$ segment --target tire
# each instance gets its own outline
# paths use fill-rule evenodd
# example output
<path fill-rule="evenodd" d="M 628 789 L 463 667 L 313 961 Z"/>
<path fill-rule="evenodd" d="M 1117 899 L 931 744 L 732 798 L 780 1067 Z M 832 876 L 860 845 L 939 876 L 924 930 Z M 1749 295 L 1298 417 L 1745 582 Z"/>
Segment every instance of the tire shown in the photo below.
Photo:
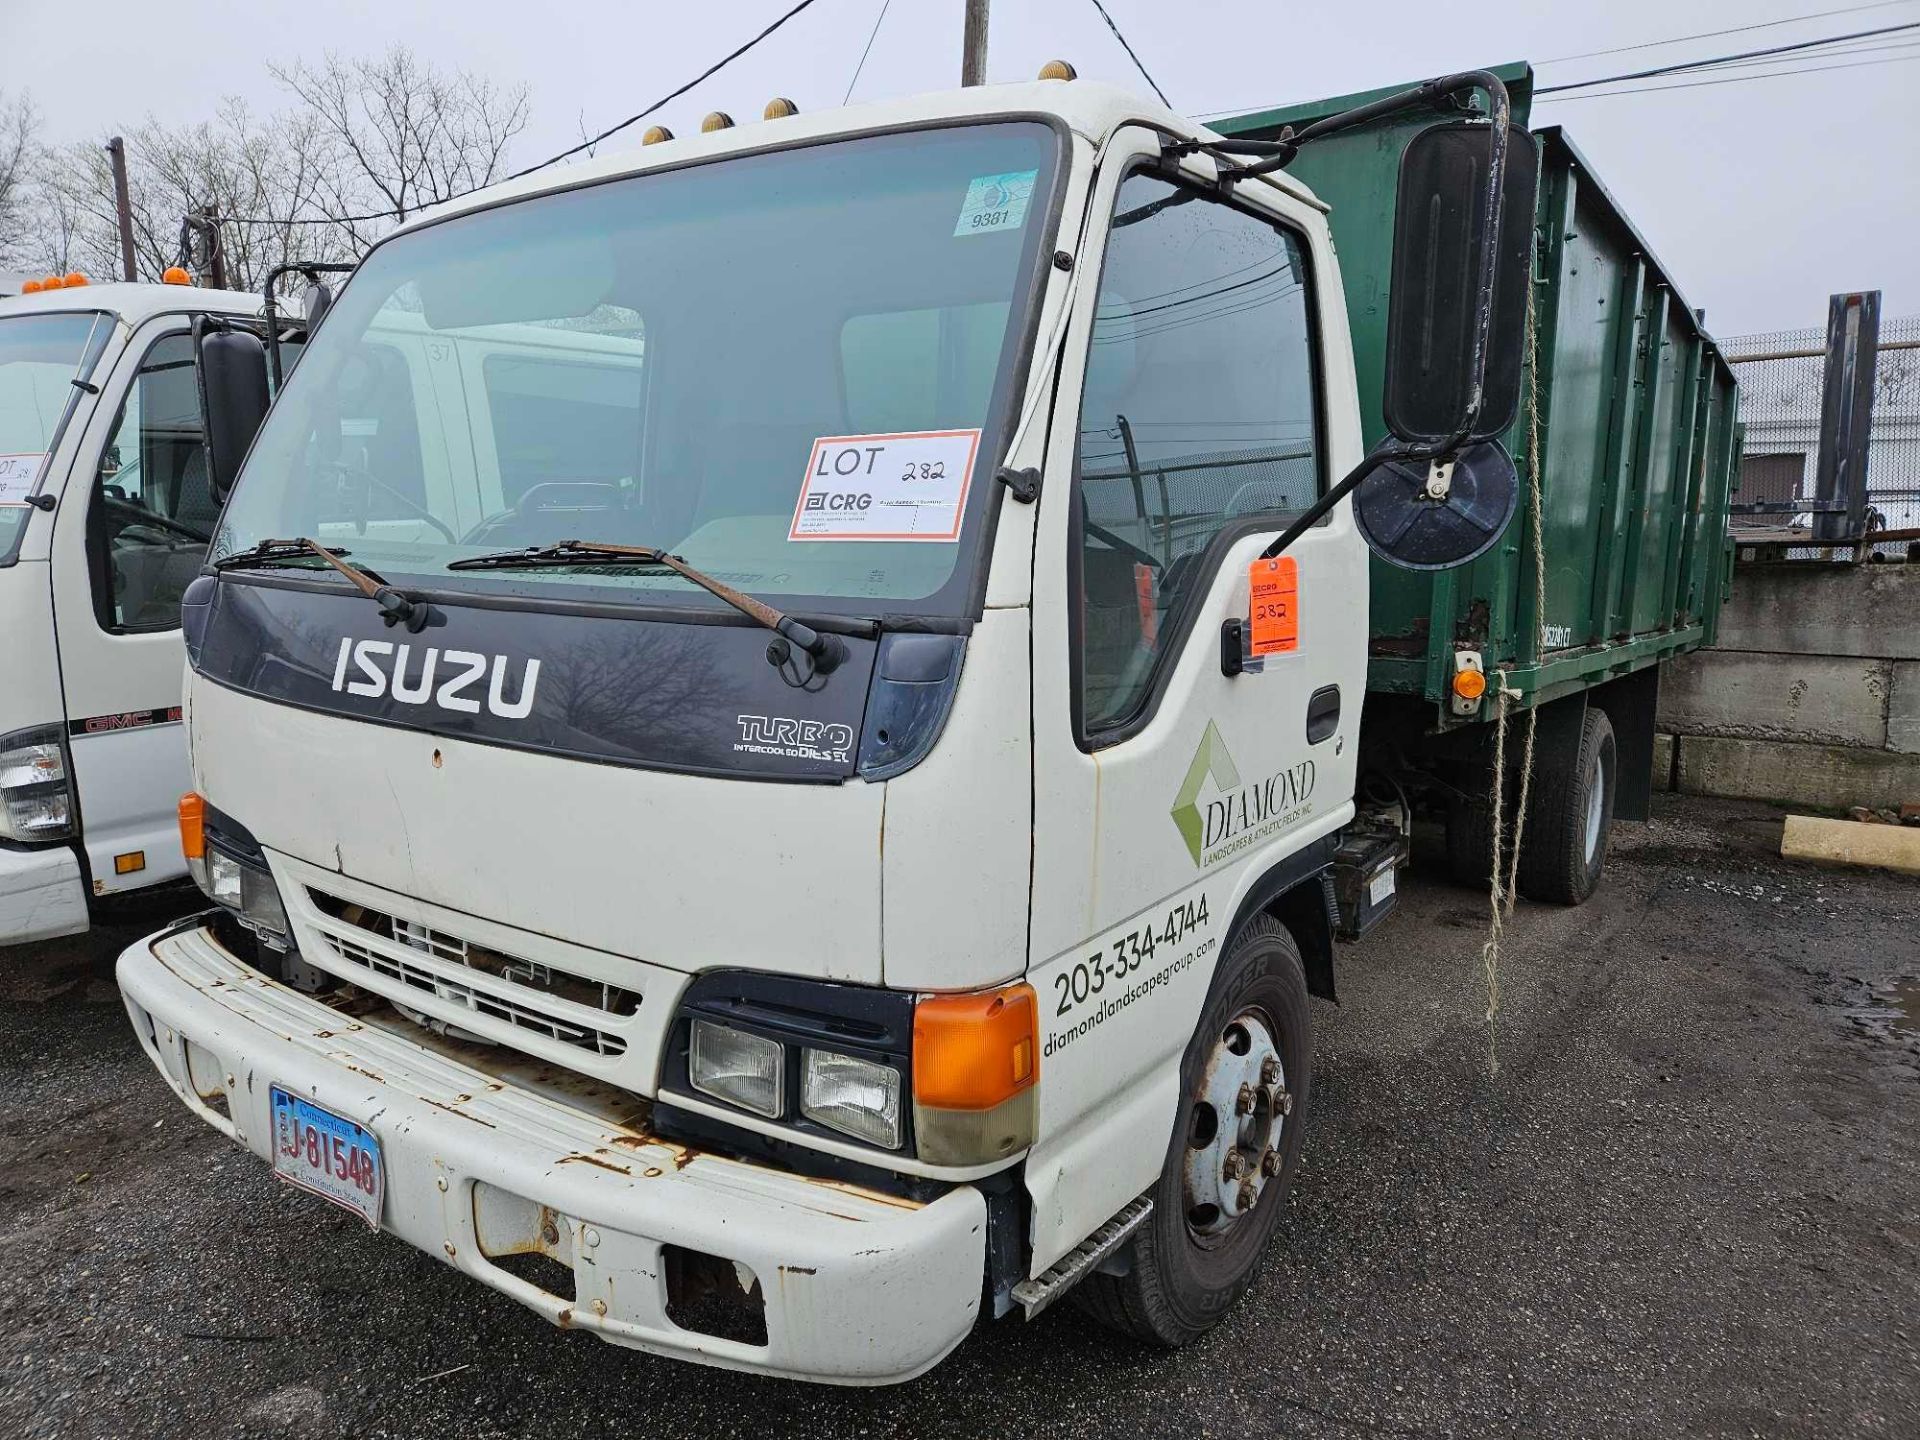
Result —
<path fill-rule="evenodd" d="M 1152 1191 L 1154 1211 L 1128 1244 L 1126 1274 L 1091 1274 L 1069 1294 L 1078 1306 L 1101 1324 L 1154 1346 L 1176 1349 L 1215 1326 L 1252 1282 L 1283 1209 L 1300 1156 L 1303 1123 L 1310 1092 L 1312 1039 L 1308 996 L 1299 948 L 1287 928 L 1266 914 L 1248 922 L 1230 943 L 1181 1066 L 1183 1104 L 1160 1176 Z M 1278 1174 L 1260 1177 L 1253 1207 L 1230 1219 L 1196 1210 L 1201 1222 L 1225 1225 L 1214 1233 L 1199 1233 L 1188 1210 L 1188 1157 L 1206 1155 L 1224 1139 L 1196 1146 L 1190 1143 L 1203 1130 L 1204 1086 L 1215 1076 L 1233 1077 L 1236 1059 L 1217 1069 L 1209 1065 L 1234 1043 L 1229 1033 L 1238 1025 L 1245 1036 L 1249 1018 L 1277 1047 L 1285 1096 L 1277 1138 Z M 1271 1139 L 1272 1109 L 1262 1097 L 1253 1116 L 1218 1116 L 1214 1123 L 1257 1129 Z"/>
<path fill-rule="evenodd" d="M 1611 723 L 1600 708 L 1588 706 L 1575 745 L 1557 744 L 1538 753 L 1531 785 L 1518 876 L 1519 893 L 1536 902 L 1571 906 L 1583 903 L 1593 894 L 1603 872 L 1612 817 L 1617 768 L 1616 747 Z"/>

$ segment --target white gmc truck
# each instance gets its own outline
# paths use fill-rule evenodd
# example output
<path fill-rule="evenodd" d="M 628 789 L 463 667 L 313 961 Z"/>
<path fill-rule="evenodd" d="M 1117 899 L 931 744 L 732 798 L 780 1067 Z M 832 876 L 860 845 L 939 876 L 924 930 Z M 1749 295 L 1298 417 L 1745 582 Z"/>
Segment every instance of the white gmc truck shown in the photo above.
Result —
<path fill-rule="evenodd" d="M 0 300 L 0 947 L 87 930 L 94 909 L 188 874 L 177 839 L 176 804 L 189 772 L 180 722 L 180 597 L 202 567 L 218 508 L 208 484 L 191 330 L 196 316 L 258 317 L 261 296 L 192 287 L 181 270 L 169 284 L 90 284 L 80 274 L 32 284 L 37 292 Z"/>
<path fill-rule="evenodd" d="M 1534 172 L 1498 79 L 1478 72 L 1445 78 L 1276 142 L 1230 141 L 1122 91 L 1077 81 L 979 89 L 708 132 L 508 183 L 446 206 L 378 243 L 335 299 L 273 409 L 209 402 L 216 451 L 252 440 L 185 608 L 193 788 L 179 806 L 184 851 L 215 908 L 129 948 L 117 972 L 136 1035 L 184 1104 L 277 1172 L 563 1326 L 657 1354 L 818 1382 L 900 1382 L 939 1362 L 983 1315 L 1035 1314 L 1067 1290 L 1115 1327 L 1168 1346 L 1205 1332 L 1247 1286 L 1284 1207 L 1313 1076 L 1309 995 L 1332 995 L 1334 935 L 1358 935 L 1390 907 L 1408 819 L 1397 801 L 1355 806 L 1357 736 L 1366 677 L 1368 552 L 1445 564 L 1457 501 L 1499 495 L 1515 472 L 1490 437 L 1512 420 Z M 1386 444 L 1364 456 L 1347 319 L 1323 208 L 1283 167 L 1318 134 L 1413 106 L 1434 116 L 1404 159 Z M 242 344 L 209 359 L 208 395 L 258 393 L 224 373 L 262 363 Z M 1359 488 L 1398 516 L 1375 534 L 1349 497 Z"/>

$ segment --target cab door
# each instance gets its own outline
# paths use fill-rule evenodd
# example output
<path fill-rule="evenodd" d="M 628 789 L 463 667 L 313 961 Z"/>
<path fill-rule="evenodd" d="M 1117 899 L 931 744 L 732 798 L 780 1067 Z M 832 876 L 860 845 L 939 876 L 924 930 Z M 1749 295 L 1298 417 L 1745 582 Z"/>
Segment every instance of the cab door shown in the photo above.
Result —
<path fill-rule="evenodd" d="M 107 378 L 57 514 L 52 559 L 55 625 L 82 839 L 96 896 L 127 891 L 186 874 L 174 817 L 178 799 L 189 783 L 180 711 L 183 661 L 179 614 L 181 596 L 202 565 L 219 509 L 208 485 L 189 318 L 172 314 L 142 325 Z"/>
<path fill-rule="evenodd" d="M 1239 905 L 1258 886 L 1315 863 L 1324 840 L 1349 818 L 1366 658 L 1367 567 L 1345 505 L 1258 576 L 1266 602 L 1257 648 L 1233 636 L 1252 628 L 1254 565 L 1264 547 L 1359 456 L 1359 434 L 1340 285 L 1316 210 L 1268 184 L 1241 184 L 1231 195 L 1160 162 L 1157 141 L 1147 137 L 1104 164 L 1093 202 L 1104 253 L 1075 257 L 1082 274 L 1050 439 L 1034 583 L 1035 862 L 1030 975 L 1041 1007 L 1040 1139 L 1027 1170 L 1034 1198 L 1036 1271 L 1149 1187 L 1160 1171 L 1178 1103 L 1178 1067 Z"/>

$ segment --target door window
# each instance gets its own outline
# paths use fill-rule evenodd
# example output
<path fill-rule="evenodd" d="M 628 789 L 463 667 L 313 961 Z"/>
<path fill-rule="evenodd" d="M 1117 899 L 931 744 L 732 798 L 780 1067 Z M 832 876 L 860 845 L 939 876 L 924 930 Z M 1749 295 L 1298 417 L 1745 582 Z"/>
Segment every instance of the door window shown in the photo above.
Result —
<path fill-rule="evenodd" d="M 1286 514 L 1304 509 L 1320 492 L 1321 448 L 1309 272 L 1303 246 L 1292 232 L 1252 213 L 1143 171 L 1122 183 L 1100 281 L 1081 411 L 1075 498 L 1081 716 L 1087 735 L 1121 726 L 1142 711 L 1161 654 L 1171 648 L 1183 607 L 1198 597 L 1218 567 L 1207 558 L 1211 543 L 1229 529 L 1280 528 Z"/>
<path fill-rule="evenodd" d="M 122 405 L 100 462 L 88 518 L 98 618 L 104 628 L 118 632 L 160 631 L 178 625 L 181 594 L 200 569 L 219 507 L 209 488 L 191 339 L 185 332 L 163 336 L 149 348 Z"/>

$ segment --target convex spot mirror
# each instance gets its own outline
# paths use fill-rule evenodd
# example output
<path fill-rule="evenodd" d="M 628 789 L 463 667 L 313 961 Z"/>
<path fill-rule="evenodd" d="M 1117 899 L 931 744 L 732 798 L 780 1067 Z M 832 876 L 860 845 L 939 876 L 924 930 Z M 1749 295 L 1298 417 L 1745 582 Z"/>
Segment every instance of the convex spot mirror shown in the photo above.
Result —
<path fill-rule="evenodd" d="M 1465 428 L 1467 442 L 1490 440 L 1509 429 L 1517 409 L 1522 370 L 1538 158 L 1533 138 L 1519 126 L 1509 126 L 1497 241 L 1497 264 L 1491 297 L 1478 293 L 1484 251 L 1491 238 L 1485 208 L 1494 129 L 1484 120 L 1436 124 L 1413 136 L 1403 155 L 1398 183 L 1383 402 L 1383 418 L 1394 437 L 1413 444 L 1442 443 Z M 1492 308 L 1479 413 L 1472 417 L 1474 340 L 1481 305 L 1490 298 Z"/>
<path fill-rule="evenodd" d="M 1517 510 L 1519 484 L 1514 462 L 1497 440 L 1468 446 L 1447 462 L 1389 461 L 1374 468 L 1355 490 L 1352 503 L 1356 526 L 1373 553 L 1399 568 L 1420 571 L 1444 570 L 1467 564 L 1487 552 L 1500 539 Z"/>
<path fill-rule="evenodd" d="M 196 368 L 210 492 L 215 500 L 223 503 L 269 407 L 269 389 L 265 346 L 260 337 L 245 329 L 215 329 L 203 317 L 194 328 Z"/>

